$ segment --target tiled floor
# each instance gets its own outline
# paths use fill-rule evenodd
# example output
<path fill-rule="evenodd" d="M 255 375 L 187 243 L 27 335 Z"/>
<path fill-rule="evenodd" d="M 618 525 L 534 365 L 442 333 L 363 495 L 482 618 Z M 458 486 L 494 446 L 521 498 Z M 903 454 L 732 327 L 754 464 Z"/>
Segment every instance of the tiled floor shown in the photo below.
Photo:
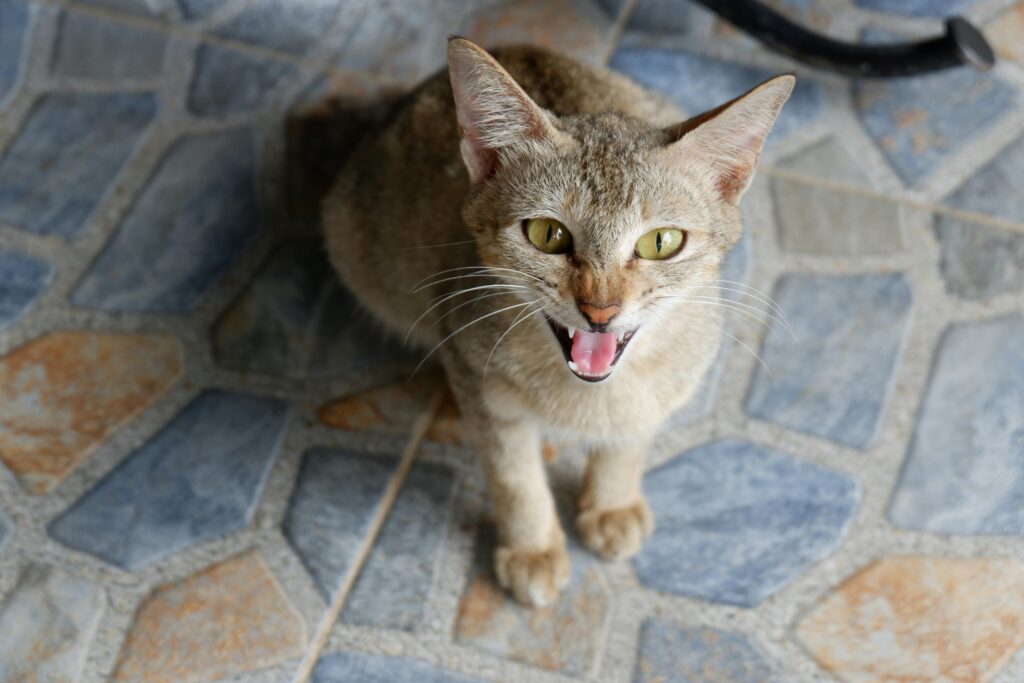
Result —
<path fill-rule="evenodd" d="M 0 0 L 0 682 L 205 681 L 338 683 L 483 681 L 959 683 L 1024 681 L 1024 89 L 1024 1 L 774 0 L 785 13 L 842 37 L 875 40 L 930 34 L 947 12 L 962 11 L 988 30 L 1003 61 L 988 75 L 963 70 L 904 81 L 855 83 L 795 66 L 682 0 Z M 436 373 L 407 378 L 418 359 L 378 335 L 329 271 L 315 237 L 315 200 L 357 135 L 396 96 L 441 65 L 448 33 L 463 33 L 488 44 L 530 40 L 623 71 L 695 113 L 739 93 L 766 75 L 795 68 L 803 77 L 773 136 L 745 208 L 748 235 L 731 259 L 729 275 L 775 297 L 781 312 L 739 296 L 728 342 L 700 397 L 669 422 L 651 454 L 647 488 L 659 527 L 641 555 L 629 563 L 601 563 L 570 538 L 573 581 L 553 607 L 527 612 L 495 588 L 486 560 L 493 542 L 481 477 Z M 558 443 L 545 450 L 566 514 L 577 484 L 579 453 Z"/>

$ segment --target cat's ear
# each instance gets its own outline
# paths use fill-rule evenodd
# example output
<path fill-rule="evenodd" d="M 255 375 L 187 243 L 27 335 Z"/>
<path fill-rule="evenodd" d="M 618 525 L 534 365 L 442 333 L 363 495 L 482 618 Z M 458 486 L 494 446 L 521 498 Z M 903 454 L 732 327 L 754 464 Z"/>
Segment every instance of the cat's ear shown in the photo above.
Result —
<path fill-rule="evenodd" d="M 751 184 L 763 145 L 782 107 L 789 97 L 795 84 L 795 76 L 788 74 L 769 79 L 740 97 L 668 129 L 675 141 L 669 146 L 673 154 L 689 163 L 704 163 L 712 185 L 724 201 L 736 204 Z"/>
<path fill-rule="evenodd" d="M 498 62 L 480 47 L 466 39 L 454 37 L 448 41 L 448 63 L 459 128 L 461 152 L 473 183 L 484 180 L 492 175 L 506 154 L 525 144 L 554 140 L 558 135 L 544 110 L 535 103 Z"/>

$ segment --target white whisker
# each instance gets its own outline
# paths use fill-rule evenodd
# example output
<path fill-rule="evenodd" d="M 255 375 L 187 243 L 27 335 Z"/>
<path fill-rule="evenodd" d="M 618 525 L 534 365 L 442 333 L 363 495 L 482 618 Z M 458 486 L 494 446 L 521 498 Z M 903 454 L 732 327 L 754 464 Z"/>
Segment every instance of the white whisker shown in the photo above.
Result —
<path fill-rule="evenodd" d="M 407 342 L 413 330 L 430 312 L 446 302 L 456 297 L 470 292 L 488 289 L 497 289 L 506 292 L 521 289 L 532 291 L 530 288 L 522 285 L 500 284 L 489 284 L 458 290 L 456 292 L 440 295 L 431 301 L 431 305 L 418 317 L 410 327 L 406 334 L 404 342 Z"/>
<path fill-rule="evenodd" d="M 433 353 L 445 343 L 457 334 L 467 328 L 485 319 L 504 312 L 518 308 L 535 304 L 538 300 L 516 304 L 496 310 L 479 317 L 460 327 L 447 336 L 427 353 L 414 370 L 412 375 L 415 375 L 425 362 L 431 357 Z"/>
<path fill-rule="evenodd" d="M 543 304 L 538 308 L 531 311 L 527 309 L 516 317 L 505 332 L 500 336 L 492 348 L 485 363 L 484 376 L 486 378 L 488 368 L 491 360 L 498 346 L 505 337 L 516 327 L 521 323 L 529 319 L 533 315 L 541 312 L 546 309 L 548 304 Z"/>

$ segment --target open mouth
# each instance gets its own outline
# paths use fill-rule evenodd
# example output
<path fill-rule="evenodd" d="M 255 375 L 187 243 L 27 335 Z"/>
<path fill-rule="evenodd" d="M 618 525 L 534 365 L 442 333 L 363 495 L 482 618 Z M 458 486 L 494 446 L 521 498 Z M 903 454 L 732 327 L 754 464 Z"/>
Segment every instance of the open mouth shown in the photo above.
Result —
<path fill-rule="evenodd" d="M 596 332 L 566 327 L 546 317 L 546 319 L 561 347 L 569 368 L 578 378 L 591 382 L 598 382 L 608 378 L 623 352 L 635 333 L 636 329 L 625 332 Z"/>

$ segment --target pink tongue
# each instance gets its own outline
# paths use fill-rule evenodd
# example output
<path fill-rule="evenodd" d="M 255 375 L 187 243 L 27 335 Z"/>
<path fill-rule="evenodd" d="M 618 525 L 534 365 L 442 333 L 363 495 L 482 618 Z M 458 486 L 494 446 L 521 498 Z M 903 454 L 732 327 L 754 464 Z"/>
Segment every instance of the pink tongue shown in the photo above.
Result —
<path fill-rule="evenodd" d="M 577 330 L 572 340 L 571 357 L 579 372 L 586 375 L 599 376 L 606 374 L 610 368 L 616 352 L 617 341 L 615 333 L 599 333 Z"/>

